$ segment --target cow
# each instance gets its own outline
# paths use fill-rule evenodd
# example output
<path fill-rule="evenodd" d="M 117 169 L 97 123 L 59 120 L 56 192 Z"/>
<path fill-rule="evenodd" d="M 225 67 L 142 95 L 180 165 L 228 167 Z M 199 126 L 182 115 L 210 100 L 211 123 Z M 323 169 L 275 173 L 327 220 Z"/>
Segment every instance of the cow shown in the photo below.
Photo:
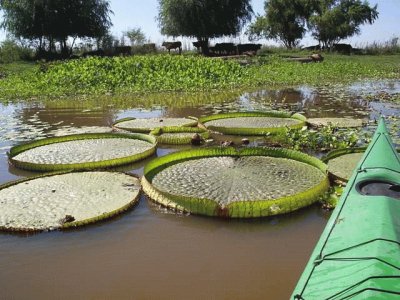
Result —
<path fill-rule="evenodd" d="M 126 56 L 131 55 L 131 47 L 129 46 L 118 46 L 116 47 L 115 47 L 114 51 L 114 55 L 117 56 Z"/>
<path fill-rule="evenodd" d="M 248 43 L 250 44 L 238 44 L 237 47 L 237 51 L 239 55 L 241 55 L 245 53 L 255 53 L 259 50 L 260 50 L 262 45 L 260 44 L 252 44 Z"/>
<path fill-rule="evenodd" d="M 174 50 L 178 48 L 179 52 L 180 55 L 182 51 L 182 43 L 179 41 L 175 42 L 163 42 L 162 45 L 164 47 L 168 50 L 168 53 L 170 53 L 170 50 L 173 49 L 174 49 Z"/>
<path fill-rule="evenodd" d="M 310 46 L 306 47 L 303 47 L 302 50 L 314 51 L 318 51 L 321 50 L 321 46 L 319 44 L 317 45 Z"/>
<path fill-rule="evenodd" d="M 232 43 L 217 43 L 214 47 L 210 47 L 210 49 L 214 54 L 219 55 L 235 55 L 237 52 L 237 47 Z"/>
<path fill-rule="evenodd" d="M 334 44 L 332 48 L 332 50 L 341 54 L 351 55 L 353 47 L 349 44 Z"/>

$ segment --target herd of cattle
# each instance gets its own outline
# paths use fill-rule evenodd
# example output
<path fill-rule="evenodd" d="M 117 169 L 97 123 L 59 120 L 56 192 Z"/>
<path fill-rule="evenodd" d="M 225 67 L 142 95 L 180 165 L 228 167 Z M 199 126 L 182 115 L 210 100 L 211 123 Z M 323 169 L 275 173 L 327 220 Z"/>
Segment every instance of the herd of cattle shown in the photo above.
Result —
<path fill-rule="evenodd" d="M 207 42 L 199 41 L 195 41 L 197 42 L 193 42 L 193 46 L 200 52 L 212 56 L 220 56 L 237 55 L 241 55 L 249 53 L 255 54 L 261 48 L 262 44 L 240 44 L 236 45 L 233 43 L 218 43 L 214 45 L 216 46 L 208 47 Z M 161 45 L 169 51 L 173 49 L 178 49 L 180 55 L 182 48 L 182 44 L 179 40 L 175 42 L 165 42 Z"/>
<path fill-rule="evenodd" d="M 193 46 L 201 53 L 208 56 L 254 55 L 260 50 L 262 45 L 249 43 L 244 44 L 224 43 L 217 43 L 213 46 L 209 47 L 204 41 L 193 42 Z M 92 56 L 125 56 L 132 55 L 132 47 L 128 46 L 119 46 L 114 48 L 111 50 L 107 51 L 100 49 L 93 51 L 89 51 L 82 54 L 83 57 Z M 320 51 L 322 50 L 336 52 L 342 54 L 357 54 L 362 50 L 354 48 L 348 44 L 335 44 L 331 49 L 327 49 L 318 45 L 301 48 L 304 50 L 315 51 Z M 170 53 L 171 50 L 176 50 L 180 55 L 182 51 L 182 43 L 178 40 L 173 42 L 163 42 L 162 45 Z M 152 43 L 150 44 L 146 44 L 142 46 L 147 50 L 146 52 L 156 52 L 156 44 Z"/>

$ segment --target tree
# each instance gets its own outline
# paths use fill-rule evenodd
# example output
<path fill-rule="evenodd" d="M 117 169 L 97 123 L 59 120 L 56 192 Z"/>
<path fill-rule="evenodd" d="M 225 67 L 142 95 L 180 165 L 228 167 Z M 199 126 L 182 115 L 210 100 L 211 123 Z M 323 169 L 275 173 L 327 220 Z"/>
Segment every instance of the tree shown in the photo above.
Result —
<path fill-rule="evenodd" d="M 247 32 L 250 34 L 250 39 L 263 37 L 269 39 L 273 39 L 282 43 L 289 49 L 290 49 L 298 45 L 299 40 L 303 37 L 306 31 L 306 27 L 305 27 L 307 18 L 311 15 L 312 10 L 311 1 L 309 0 L 267 0 L 264 5 L 265 15 L 263 16 L 257 16 L 255 22 L 251 24 Z"/>
<path fill-rule="evenodd" d="M 127 36 L 131 43 L 131 46 L 140 45 L 145 44 L 143 43 L 147 40 L 146 39 L 145 35 L 140 28 L 133 28 L 135 29 L 130 29 L 123 34 L 126 36 Z"/>
<path fill-rule="evenodd" d="M 309 26 L 314 37 L 325 47 L 330 48 L 341 40 L 360 33 L 360 26 L 367 23 L 372 24 L 378 17 L 377 5 L 370 7 L 368 1 L 361 2 L 361 0 L 318 0 L 315 9 L 315 14 L 309 18 Z"/>
<path fill-rule="evenodd" d="M 61 52 L 65 57 L 70 54 L 67 42 L 70 36 L 73 40 L 71 49 L 76 38 L 92 37 L 95 38 L 104 35 L 112 24 L 109 17 L 111 12 L 109 2 L 104 0 L 71 0 L 67 1 L 59 0 L 0 0 L 0 7 L 3 11 L 4 19 L 1 26 L 16 37 L 32 40 L 36 39 L 39 40 L 39 51 L 43 51 L 46 47 L 48 52 L 56 52 L 56 44 L 58 41 Z"/>
<path fill-rule="evenodd" d="M 204 54 L 208 54 L 208 43 L 209 39 L 219 37 L 238 34 L 244 25 L 250 20 L 253 13 L 250 0 L 159 0 L 159 12 L 158 19 L 162 34 L 173 36 L 184 36 L 197 38 L 202 44 L 202 49 Z"/>

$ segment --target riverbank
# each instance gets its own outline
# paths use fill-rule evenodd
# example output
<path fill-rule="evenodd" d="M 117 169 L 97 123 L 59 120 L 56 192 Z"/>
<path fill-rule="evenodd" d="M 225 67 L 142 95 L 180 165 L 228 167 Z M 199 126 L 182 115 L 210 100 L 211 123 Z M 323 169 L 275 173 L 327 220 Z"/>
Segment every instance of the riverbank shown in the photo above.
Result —
<path fill-rule="evenodd" d="M 317 86 L 371 79 L 400 79 L 400 55 L 376 56 L 348 56 L 324 54 L 325 60 L 321 63 L 302 64 L 297 62 L 289 61 L 277 55 L 259 56 L 247 59 L 245 63 L 239 60 L 224 60 L 194 56 L 161 55 L 103 58 L 91 58 L 49 63 L 15 63 L 11 65 L 0 65 L 0 73 L 3 74 L 0 80 L 0 99 L 4 100 L 38 98 L 51 98 L 82 95 L 129 94 L 154 92 L 227 90 L 241 88 L 265 86 L 270 87 L 308 85 Z"/>

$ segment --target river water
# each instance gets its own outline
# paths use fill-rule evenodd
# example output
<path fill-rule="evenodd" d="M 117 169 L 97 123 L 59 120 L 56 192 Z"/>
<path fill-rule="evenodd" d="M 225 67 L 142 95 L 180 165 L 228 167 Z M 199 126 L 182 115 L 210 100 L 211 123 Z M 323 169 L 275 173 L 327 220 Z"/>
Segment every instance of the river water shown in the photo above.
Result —
<path fill-rule="evenodd" d="M 288 299 L 330 215 L 317 204 L 287 215 L 251 220 L 228 220 L 173 213 L 159 206 L 142 196 L 138 206 L 114 219 L 75 230 L 47 232 L 32 235 L 0 233 L 0 299 L 63 299 L 72 298 L 95 299 L 116 299 L 123 298 L 146 299 Z M 36 175 L 31 172 L 21 171 L 8 164 L 6 153 L 11 146 L 33 139 L 85 130 L 100 131 L 121 117 L 175 117 L 198 116 L 227 111 L 269 109 L 286 109 L 303 112 L 307 117 L 347 117 L 375 119 L 382 113 L 395 123 L 400 113 L 399 104 L 366 101 L 368 95 L 383 92 L 400 93 L 400 81 L 364 82 L 346 86 L 308 87 L 280 90 L 267 89 L 200 94 L 171 94 L 118 97 L 105 96 L 88 99 L 62 99 L 50 101 L 39 101 L 13 102 L 0 104 L 0 184 L 19 178 Z M 145 164 L 151 159 L 118 169 L 141 175 Z M 160 147 L 157 152 L 158 156 L 190 146 L 180 147 Z"/>

